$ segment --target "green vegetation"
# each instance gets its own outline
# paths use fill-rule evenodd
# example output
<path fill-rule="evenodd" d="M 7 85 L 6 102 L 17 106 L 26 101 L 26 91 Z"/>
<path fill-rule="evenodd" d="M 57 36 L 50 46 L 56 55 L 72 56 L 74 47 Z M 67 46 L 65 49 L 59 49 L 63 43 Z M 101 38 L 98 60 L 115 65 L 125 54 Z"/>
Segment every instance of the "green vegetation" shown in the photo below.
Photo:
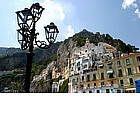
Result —
<path fill-rule="evenodd" d="M 78 47 L 80 47 L 84 45 L 86 40 L 86 38 L 90 38 L 89 39 L 90 42 L 95 44 L 96 45 L 100 42 L 104 42 L 109 44 L 115 47 L 117 47 L 115 48 L 123 53 L 128 53 L 133 52 L 132 46 L 133 47 L 135 48 L 136 47 L 129 44 L 126 45 L 122 40 L 118 39 L 114 39 L 108 34 L 101 34 L 98 32 L 97 31 L 94 35 L 93 33 L 88 31 L 84 29 L 84 30 L 78 33 L 73 36 L 72 40 L 76 42 Z M 70 39 L 65 40 L 67 41 Z"/>
<path fill-rule="evenodd" d="M 66 81 L 65 79 L 63 83 L 60 87 L 60 91 L 58 92 L 63 93 L 68 93 L 68 85 L 69 79 L 66 79 Z"/>
<path fill-rule="evenodd" d="M 25 76 L 26 58 L 26 52 L 19 49 L 7 49 L 3 48 L 5 49 L 1 49 L 0 56 L 0 71 L 2 71 L 0 74 L 0 93 L 6 87 L 9 89 L 16 90 L 19 92 L 23 92 Z M 89 38 L 90 42 L 95 44 L 96 45 L 100 42 L 105 42 L 115 47 L 119 51 L 123 53 L 129 53 L 134 51 L 132 50 L 136 47 L 129 44 L 125 44 L 122 40 L 118 39 L 114 39 L 108 34 L 101 34 L 97 31 L 95 34 L 84 29 L 84 30 L 65 40 L 64 41 L 64 48 L 60 53 L 60 54 L 67 51 L 70 45 L 69 41 L 74 41 L 75 44 L 73 45 L 74 47 L 76 43 L 78 48 L 84 45 L 87 38 Z M 33 59 L 32 70 L 32 77 L 41 73 L 43 69 L 45 69 L 50 62 L 58 60 L 57 59 L 57 51 L 59 47 L 59 45 L 63 42 L 58 42 L 54 44 L 49 48 L 50 49 L 44 50 L 35 47 L 34 51 L 35 55 Z M 58 82 L 61 78 L 61 77 L 52 80 L 52 72 L 50 71 L 47 77 L 47 80 L 41 80 L 39 83 L 39 88 L 41 92 L 51 92 L 51 86 L 54 81 Z M 68 92 L 68 79 L 64 81 L 64 82 L 60 88 L 60 92 Z M 4 74 L 3 70 L 4 71 L 6 71 Z M 1 55 L 4 54 L 6 55 Z"/>
<path fill-rule="evenodd" d="M 12 90 L 16 90 L 18 92 L 23 92 L 24 84 L 25 74 L 21 73 L 23 74 L 19 74 L 14 73 L 12 74 L 1 75 L 0 78 L 0 91 L 1 93 L 4 89 L 6 87 L 11 90 L 12 93 Z"/>
<path fill-rule="evenodd" d="M 54 54 L 52 55 L 48 58 L 45 58 L 40 61 L 36 63 L 33 63 L 32 68 L 32 77 L 35 75 L 39 75 L 42 71 L 42 70 L 46 68 L 48 64 L 52 62 L 52 61 L 56 61 L 57 60 L 57 56 L 58 55 Z"/>
<path fill-rule="evenodd" d="M 86 39 L 86 37 L 77 37 L 79 36 L 76 37 L 72 40 L 76 42 L 78 47 L 80 47 L 84 46 Z"/>

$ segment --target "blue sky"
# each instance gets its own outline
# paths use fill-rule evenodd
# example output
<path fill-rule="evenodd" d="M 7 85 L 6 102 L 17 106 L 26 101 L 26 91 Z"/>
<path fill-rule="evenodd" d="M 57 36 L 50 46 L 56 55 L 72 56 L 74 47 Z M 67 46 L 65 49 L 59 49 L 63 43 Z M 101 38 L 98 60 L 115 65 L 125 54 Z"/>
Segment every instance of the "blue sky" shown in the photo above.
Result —
<path fill-rule="evenodd" d="M 60 32 L 58 37 L 58 41 L 63 40 L 84 29 L 88 30 L 95 33 L 98 32 L 106 34 L 106 33 L 110 34 L 114 38 L 118 38 L 124 41 L 125 43 L 133 45 L 140 48 L 140 10 L 139 12 L 140 4 L 140 0 L 88 0 L 84 1 L 78 0 L 37 0 L 39 1 L 31 0 L 4 0 L 0 7 L 0 16 L 1 20 L 0 27 L 0 46 L 7 46 L 20 47 L 17 40 L 17 34 L 16 30 L 18 29 L 16 16 L 15 12 L 23 9 L 26 7 L 31 7 L 32 3 L 39 2 L 45 9 L 40 20 L 37 23 L 37 31 L 40 33 L 39 38 L 41 40 L 45 40 L 44 30 L 43 27 L 53 21 L 58 27 Z"/>

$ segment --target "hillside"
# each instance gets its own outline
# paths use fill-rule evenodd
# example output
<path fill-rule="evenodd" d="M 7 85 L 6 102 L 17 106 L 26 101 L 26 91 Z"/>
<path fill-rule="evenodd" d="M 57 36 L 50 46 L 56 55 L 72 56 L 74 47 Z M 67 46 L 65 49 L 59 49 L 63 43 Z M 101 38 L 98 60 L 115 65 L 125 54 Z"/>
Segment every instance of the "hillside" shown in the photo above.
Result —
<path fill-rule="evenodd" d="M 0 57 L 0 92 L 1 92 L 6 88 L 14 90 L 18 92 L 23 92 L 24 86 L 25 75 L 26 59 L 26 52 L 22 50 L 18 51 L 20 52 L 11 52 L 11 55 L 6 55 L 2 57 Z M 56 55 L 57 51 L 58 48 L 60 43 L 54 43 L 49 49 L 45 50 L 39 49 L 40 48 L 35 48 L 34 51 L 35 55 L 33 59 L 32 72 L 32 76 L 36 74 L 39 74 L 42 69 L 45 68 L 48 63 L 53 60 L 56 59 Z M 10 92 L 12 92 L 11 90 Z"/>
<path fill-rule="evenodd" d="M 66 57 L 66 60 L 71 53 L 71 50 L 75 47 L 80 47 L 84 45 L 87 37 L 88 39 L 89 37 L 90 42 L 95 44 L 96 46 L 98 42 L 105 42 L 117 48 L 117 50 L 121 51 L 123 53 L 128 53 L 133 52 L 138 48 L 134 48 L 136 47 L 129 44 L 125 44 L 122 40 L 118 39 L 114 39 L 108 34 L 101 34 L 98 32 L 95 33 L 95 34 L 84 29 L 84 30 L 80 32 L 75 34 L 74 36 L 67 39 L 60 43 L 60 42 L 53 44 L 49 49 L 45 50 L 39 49 L 40 48 L 35 48 L 34 51 L 35 55 L 33 59 L 33 63 L 39 64 L 37 63 L 43 63 L 43 60 L 47 59 L 52 55 L 53 55 L 57 54 L 58 64 L 60 65 L 61 63 L 59 64 L 59 60 L 61 60 L 62 59 L 64 61 Z M 19 48 L 0 48 L 0 71 L 13 70 L 11 69 L 20 68 L 25 68 L 26 64 L 26 51 L 24 51 Z"/>
<path fill-rule="evenodd" d="M 72 54 L 73 49 L 76 47 L 80 47 L 84 45 L 87 37 L 88 39 L 89 37 L 90 42 L 95 44 L 96 45 L 100 42 L 104 42 L 116 47 L 117 50 L 123 53 L 127 53 L 134 52 L 138 49 L 136 47 L 129 44 L 124 43 L 123 41 L 119 39 L 115 39 L 108 34 L 100 34 L 99 32 L 95 33 L 90 32 L 84 29 L 84 30 L 67 39 L 62 42 L 58 42 L 52 45 L 53 46 L 46 50 L 38 49 L 40 48 L 35 48 L 34 51 L 35 55 L 33 59 L 32 72 L 32 76 L 40 74 L 41 71 L 46 68 L 48 64 L 52 61 L 57 60 L 57 66 L 59 66 L 62 68 L 67 65 L 67 60 Z M 0 92 L 6 87 L 10 88 L 14 86 L 14 87 L 18 92 L 22 92 L 23 87 L 25 78 L 26 57 L 26 51 L 24 51 L 20 49 L 13 49 L 9 48 L 7 49 L 4 48 L 0 49 L 0 54 L 5 54 L 0 57 L 0 85 Z M 38 91 L 42 91 L 41 87 L 43 87 L 37 84 L 35 84 L 39 86 L 33 88 L 39 89 L 38 90 Z M 44 89 L 43 92 L 45 92 Z"/>
<path fill-rule="evenodd" d="M 119 50 L 123 53 L 129 52 L 127 53 L 129 53 L 134 51 L 138 49 L 134 48 L 136 47 L 129 44 L 124 43 L 121 39 L 115 39 L 108 34 L 100 34 L 100 32 L 96 32 L 95 34 L 86 30 L 85 28 L 84 30 L 76 34 L 71 38 L 73 38 L 72 40 L 77 42 L 77 46 L 79 46 L 79 47 L 84 45 L 86 38 L 88 37 L 91 43 L 94 43 L 96 46 L 98 42 L 104 42 L 109 44 L 117 48 L 117 50 Z"/>
<path fill-rule="evenodd" d="M 15 49 L 8 48 L 4 50 L 6 50 L 11 54 L 9 56 L 6 52 L 5 56 L 4 54 L 3 57 L 0 57 L 0 71 L 4 71 L 11 70 L 19 68 L 25 68 L 26 66 L 26 51 L 24 51 L 20 49 L 19 49 L 18 53 L 16 50 L 15 52 Z M 56 43 L 51 46 L 53 47 L 50 47 L 50 48 L 46 50 L 44 48 L 44 50 L 37 48 L 34 49 L 34 51 L 35 55 L 33 59 L 33 63 L 39 63 L 39 61 L 43 61 L 41 60 L 49 58 L 52 54 L 56 54 L 57 50 L 59 46 L 59 43 Z M 2 48 L 1 50 L 3 50 Z M 8 51 L 9 50 L 11 51 Z"/>
<path fill-rule="evenodd" d="M 80 32 L 75 34 L 74 36 L 69 38 L 65 40 L 64 41 L 60 46 L 57 52 L 57 61 L 58 65 L 63 67 L 63 66 L 67 65 L 66 62 L 67 62 L 67 58 L 71 56 L 71 51 L 72 53 L 73 48 L 78 47 L 80 47 L 84 45 L 86 41 L 86 38 L 88 38 L 90 42 L 90 43 L 94 43 L 96 45 L 100 42 L 104 42 L 109 44 L 115 47 L 116 47 L 117 51 L 119 51 L 123 53 L 127 53 L 134 52 L 138 49 L 133 46 L 129 44 L 124 43 L 123 41 L 119 39 L 115 39 L 108 34 L 101 34 L 98 32 L 95 33 L 95 34 L 86 30 L 85 28 L 84 30 Z"/>
<path fill-rule="evenodd" d="M 0 57 L 2 57 L 6 55 L 9 55 L 10 56 L 14 54 L 14 53 L 21 52 L 21 49 L 19 48 L 9 48 L 11 47 L 8 48 L 4 47 L 0 47 Z"/>

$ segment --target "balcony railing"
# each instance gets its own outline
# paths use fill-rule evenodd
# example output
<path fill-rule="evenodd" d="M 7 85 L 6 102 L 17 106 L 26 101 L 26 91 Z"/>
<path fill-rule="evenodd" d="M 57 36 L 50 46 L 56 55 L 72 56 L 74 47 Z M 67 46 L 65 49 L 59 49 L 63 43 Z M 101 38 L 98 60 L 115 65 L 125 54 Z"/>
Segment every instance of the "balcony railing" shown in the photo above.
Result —
<path fill-rule="evenodd" d="M 86 82 L 90 82 L 90 79 L 87 79 Z"/>
<path fill-rule="evenodd" d="M 118 77 L 123 77 L 123 74 L 118 74 Z"/>
<path fill-rule="evenodd" d="M 94 78 L 93 77 L 92 81 L 96 81 L 98 79 Z"/>

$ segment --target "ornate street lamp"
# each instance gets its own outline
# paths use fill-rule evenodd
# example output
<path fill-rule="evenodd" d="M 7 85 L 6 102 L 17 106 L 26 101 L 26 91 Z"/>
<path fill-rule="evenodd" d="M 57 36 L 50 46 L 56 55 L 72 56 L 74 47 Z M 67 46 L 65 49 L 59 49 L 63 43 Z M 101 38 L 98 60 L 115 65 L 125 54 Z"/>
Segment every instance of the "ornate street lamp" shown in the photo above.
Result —
<path fill-rule="evenodd" d="M 45 33 L 48 44 L 44 41 L 41 41 L 37 40 L 37 35 L 40 33 L 36 33 L 35 30 L 36 23 L 40 18 L 44 9 L 39 3 L 35 3 L 29 8 L 31 9 L 25 8 L 24 10 L 18 11 L 16 12 L 17 16 L 17 19 L 18 25 L 20 29 L 17 30 L 18 36 L 18 41 L 21 46 L 21 49 L 24 50 L 29 49 L 29 51 L 27 54 L 27 60 L 26 71 L 25 88 L 25 92 L 31 92 L 29 91 L 30 87 L 30 83 L 31 71 L 33 57 L 34 55 L 33 50 L 34 46 L 36 46 L 40 48 L 45 49 L 49 48 L 55 41 L 59 32 L 57 26 L 52 22 L 48 25 L 44 27 L 45 29 Z"/>

